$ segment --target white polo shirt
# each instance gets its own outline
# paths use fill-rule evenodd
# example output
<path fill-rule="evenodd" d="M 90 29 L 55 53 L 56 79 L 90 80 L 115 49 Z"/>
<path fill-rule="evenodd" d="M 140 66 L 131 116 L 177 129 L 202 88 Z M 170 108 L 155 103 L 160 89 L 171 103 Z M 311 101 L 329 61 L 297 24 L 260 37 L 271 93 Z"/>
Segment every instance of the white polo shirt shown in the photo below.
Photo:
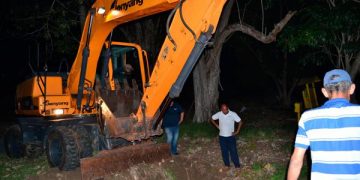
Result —
<path fill-rule="evenodd" d="M 236 122 L 240 122 L 241 120 L 241 119 L 235 112 L 228 110 L 230 111 L 226 114 L 225 114 L 221 111 L 218 112 L 212 116 L 212 119 L 215 120 L 219 120 L 219 130 L 220 128 L 219 136 L 226 137 L 230 137 L 234 131 L 234 123 Z"/>

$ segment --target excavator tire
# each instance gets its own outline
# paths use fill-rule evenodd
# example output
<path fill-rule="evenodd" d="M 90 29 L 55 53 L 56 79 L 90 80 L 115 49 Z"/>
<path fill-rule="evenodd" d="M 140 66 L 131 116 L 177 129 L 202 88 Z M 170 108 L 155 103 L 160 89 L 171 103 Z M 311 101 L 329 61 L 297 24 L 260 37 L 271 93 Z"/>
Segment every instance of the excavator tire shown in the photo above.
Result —
<path fill-rule="evenodd" d="M 22 139 L 22 134 L 21 129 L 19 125 L 12 125 L 6 132 L 4 138 L 4 143 L 6 154 L 11 158 L 20 158 L 24 156 L 25 155 L 25 151 Z"/>
<path fill-rule="evenodd" d="M 57 167 L 61 170 L 72 170 L 79 166 L 80 161 L 78 148 L 76 140 L 76 133 L 72 130 L 66 127 L 62 126 L 58 126 L 49 132 L 47 141 L 46 146 L 46 151 L 49 164 L 53 167 Z"/>
<path fill-rule="evenodd" d="M 78 147 L 80 155 L 80 158 L 84 158 L 87 157 L 92 156 L 93 150 L 91 140 L 88 132 L 84 126 L 78 125 L 73 125 L 75 126 L 71 126 L 71 128 L 76 134 L 76 139 L 78 143 Z"/>

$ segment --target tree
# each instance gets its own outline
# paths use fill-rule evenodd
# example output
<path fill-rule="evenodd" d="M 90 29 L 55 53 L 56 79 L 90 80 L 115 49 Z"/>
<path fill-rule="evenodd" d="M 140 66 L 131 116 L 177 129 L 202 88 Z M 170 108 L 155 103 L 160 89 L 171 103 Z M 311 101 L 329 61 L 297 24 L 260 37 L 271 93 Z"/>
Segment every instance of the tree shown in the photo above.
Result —
<path fill-rule="evenodd" d="M 236 32 L 241 32 L 250 36 L 264 43 L 270 43 L 276 40 L 277 35 L 294 15 L 297 12 L 290 12 L 277 24 L 271 32 L 266 35 L 263 27 L 261 32 L 257 31 L 255 28 L 243 22 L 239 14 L 239 22 L 234 24 L 228 25 L 229 19 L 234 2 L 233 0 L 229 0 L 225 6 L 218 27 L 217 31 L 214 36 L 214 46 L 206 50 L 205 51 L 194 70 L 193 75 L 195 106 L 195 115 L 192 121 L 199 123 L 206 122 L 213 112 L 217 109 L 219 93 L 218 88 L 220 76 L 220 71 L 219 62 L 223 44 L 224 44 L 231 35 Z"/>
<path fill-rule="evenodd" d="M 294 57 L 287 57 L 290 55 L 286 52 L 282 52 L 276 45 L 270 45 L 266 47 L 261 48 L 255 48 L 260 43 L 249 40 L 247 37 L 243 37 L 244 44 L 248 51 L 250 51 L 258 65 L 264 73 L 266 75 L 271 79 L 276 89 L 276 99 L 280 106 L 284 108 L 290 107 L 292 94 L 295 89 L 300 78 L 299 76 L 304 68 L 298 63 L 299 61 L 295 60 Z"/>
<path fill-rule="evenodd" d="M 231 10 L 234 2 L 234 0 L 230 0 L 225 6 L 218 25 L 217 30 L 214 36 L 214 46 L 210 49 L 205 50 L 204 54 L 200 58 L 198 63 L 195 68 L 193 72 L 194 93 L 195 109 L 195 113 L 193 121 L 198 123 L 202 122 L 207 121 L 211 114 L 217 107 L 217 103 L 219 95 L 218 89 L 218 85 L 220 76 L 220 72 L 219 61 L 215 61 L 220 58 L 222 43 L 218 40 L 228 23 L 231 14 Z M 218 55 L 220 57 L 214 57 Z"/>
<path fill-rule="evenodd" d="M 81 30 L 80 26 L 81 14 L 86 13 L 83 2 L 82 0 L 74 1 L 64 0 L 42 1 L 39 0 L 30 2 L 26 1 L 20 3 L 23 5 L 18 6 L 19 2 L 11 2 L 15 4 L 8 7 L 11 8 L 9 15 L 9 25 L 6 32 L 11 36 L 3 38 L 12 38 L 18 40 L 24 41 L 32 46 L 36 46 L 36 44 L 40 44 L 42 52 L 46 52 L 43 55 L 43 59 L 47 60 L 60 59 L 64 57 L 73 57 L 77 49 L 80 37 Z M 34 51 L 32 54 L 36 54 Z"/>
<path fill-rule="evenodd" d="M 80 27 L 78 9 L 80 0 L 53 0 L 49 1 L 37 0 L 28 1 L 17 0 L 5 1 L 1 1 L 2 9 L 0 17 L 1 21 L 0 26 L 0 41 L 2 45 L 2 55 L 7 64 L 1 68 L 0 80 L 7 86 L 2 87 L 3 93 L 1 106 L 5 107 L 0 111 L 4 114 L 14 114 L 14 98 L 16 85 L 31 74 L 28 64 L 32 64 L 34 70 L 42 71 L 44 66 L 44 62 L 49 63 L 49 71 L 58 70 L 59 61 L 64 57 L 71 59 L 74 57 L 78 46 L 81 32 Z M 36 63 L 37 57 L 39 53 L 39 63 Z"/>

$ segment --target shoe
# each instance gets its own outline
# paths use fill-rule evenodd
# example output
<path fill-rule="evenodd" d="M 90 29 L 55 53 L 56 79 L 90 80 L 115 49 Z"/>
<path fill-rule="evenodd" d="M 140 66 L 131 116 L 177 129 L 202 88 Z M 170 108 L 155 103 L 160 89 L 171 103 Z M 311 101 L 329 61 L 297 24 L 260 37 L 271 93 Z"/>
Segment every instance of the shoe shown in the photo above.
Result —
<path fill-rule="evenodd" d="M 172 153 L 172 155 L 176 155 L 175 156 L 180 154 L 177 152 L 176 153 Z"/>

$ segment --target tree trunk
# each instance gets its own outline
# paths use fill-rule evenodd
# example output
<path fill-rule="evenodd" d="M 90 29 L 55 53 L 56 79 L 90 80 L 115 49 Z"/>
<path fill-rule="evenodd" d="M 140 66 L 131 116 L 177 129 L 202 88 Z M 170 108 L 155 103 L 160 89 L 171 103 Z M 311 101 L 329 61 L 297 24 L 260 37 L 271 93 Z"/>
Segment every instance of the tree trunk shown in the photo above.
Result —
<path fill-rule="evenodd" d="M 298 82 L 292 82 L 292 84 L 293 87 L 289 88 L 289 84 L 291 84 L 291 83 L 288 83 L 289 78 L 288 75 L 288 53 L 286 52 L 284 52 L 283 57 L 283 66 L 281 78 L 282 91 L 280 92 L 281 106 L 285 108 L 286 108 L 290 107 L 291 103 L 291 97 L 293 90 L 297 83 Z"/>
<path fill-rule="evenodd" d="M 220 76 L 220 68 L 219 63 L 223 44 L 232 33 L 239 31 L 252 37 L 264 43 L 270 43 L 276 40 L 276 36 L 281 31 L 291 18 L 295 15 L 296 11 L 294 12 L 289 12 L 280 22 L 275 25 L 273 30 L 267 35 L 264 34 L 256 30 L 252 27 L 243 23 L 235 24 L 227 26 L 229 17 L 231 12 L 231 8 L 234 1 L 230 0 L 226 5 L 219 23 L 217 31 L 214 38 L 214 47 L 210 49 L 205 50 L 204 54 L 199 60 L 199 62 L 195 68 L 193 72 L 194 93 L 195 109 L 195 114 L 193 120 L 193 122 L 199 123 L 208 121 L 212 113 L 216 111 L 218 103 L 219 92 L 218 91 L 218 87 Z"/>
<path fill-rule="evenodd" d="M 193 72 L 194 93 L 195 109 L 195 114 L 193 120 L 194 122 L 199 123 L 208 121 L 212 113 L 217 109 L 219 96 L 218 87 L 220 76 L 220 70 L 219 61 L 221 53 L 222 45 L 218 39 L 221 36 L 222 32 L 228 24 L 229 19 L 234 0 L 230 0 L 225 6 L 221 17 L 218 26 L 217 30 L 214 37 L 214 47 L 205 50 L 204 54 L 201 57 Z"/>
<path fill-rule="evenodd" d="M 205 62 L 205 58 L 201 58 L 200 61 L 194 70 L 193 75 L 194 89 L 195 113 L 193 121 L 199 123 L 208 121 L 212 113 L 217 109 L 218 103 L 219 92 L 218 91 L 218 87 L 220 76 L 220 67 L 219 65 L 220 53 L 216 54 L 210 50 L 204 56 L 208 57 L 209 56 L 214 55 L 213 60 L 209 67 L 206 60 Z"/>

